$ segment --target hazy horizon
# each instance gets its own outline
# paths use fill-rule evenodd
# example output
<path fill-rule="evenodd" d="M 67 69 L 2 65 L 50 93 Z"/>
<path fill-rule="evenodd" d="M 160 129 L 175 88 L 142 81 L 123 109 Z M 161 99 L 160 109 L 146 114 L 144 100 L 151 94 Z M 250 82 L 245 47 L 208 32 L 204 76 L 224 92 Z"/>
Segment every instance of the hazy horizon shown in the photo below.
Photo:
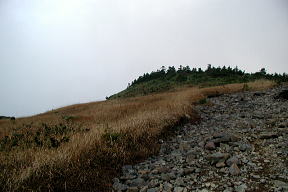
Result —
<path fill-rule="evenodd" d="M 135 0 L 42 0 L 0 0 L 0 84 L 1 88 L 0 103 L 0 115 L 19 117 L 33 115 L 67 105 L 102 100 L 106 97 L 125 89 L 129 83 L 143 73 L 157 70 L 162 66 L 173 66 L 178 67 L 180 65 L 206 69 L 207 65 L 237 67 L 248 72 L 255 72 L 265 67 L 268 73 L 288 73 L 288 0 L 181 0 L 177 1 L 169 0 L 149 0 L 145 1 Z"/>

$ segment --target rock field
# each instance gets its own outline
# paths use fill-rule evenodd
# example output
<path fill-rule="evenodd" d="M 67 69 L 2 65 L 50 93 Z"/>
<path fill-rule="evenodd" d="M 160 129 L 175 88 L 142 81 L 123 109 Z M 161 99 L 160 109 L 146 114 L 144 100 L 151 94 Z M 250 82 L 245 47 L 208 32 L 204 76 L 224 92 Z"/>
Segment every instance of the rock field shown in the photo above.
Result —
<path fill-rule="evenodd" d="M 199 192 L 218 191 L 232 192 L 259 191 L 263 192 L 274 191 L 288 191 L 288 100 L 282 95 L 288 88 L 281 86 L 266 91 L 256 92 L 244 92 L 224 95 L 207 99 L 208 103 L 203 105 L 199 105 L 194 107 L 201 117 L 201 121 L 197 124 L 187 124 L 180 128 L 174 136 L 165 141 L 159 140 L 162 142 L 160 151 L 158 155 L 149 158 L 145 161 L 135 165 L 127 165 L 122 168 L 123 172 L 119 178 L 114 178 L 113 191 L 142 192 L 155 192 L 159 191 L 176 192 L 199 191 Z"/>

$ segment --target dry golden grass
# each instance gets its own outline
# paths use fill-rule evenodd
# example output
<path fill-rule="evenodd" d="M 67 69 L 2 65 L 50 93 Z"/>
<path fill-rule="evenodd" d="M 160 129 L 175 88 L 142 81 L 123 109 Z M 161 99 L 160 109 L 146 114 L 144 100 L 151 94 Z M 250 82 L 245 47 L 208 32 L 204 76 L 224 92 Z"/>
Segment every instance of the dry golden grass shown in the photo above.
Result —
<path fill-rule="evenodd" d="M 197 115 L 193 110 L 192 104 L 207 96 L 242 91 L 248 87 L 241 84 L 232 84 L 223 86 L 204 88 L 183 88 L 176 91 L 140 97 L 89 103 L 69 106 L 31 117 L 15 119 L 17 121 L 5 120 L 0 120 L 0 138 L 3 146 L 3 138 L 11 138 L 15 133 L 23 135 L 29 144 L 20 141 L 14 146 L 0 152 L 0 191 L 26 191 L 31 190 L 35 191 L 58 190 L 74 191 L 78 190 L 87 191 L 106 191 L 110 186 L 111 178 L 116 175 L 119 169 L 123 164 L 136 162 L 156 152 L 159 147 L 157 143 L 158 139 L 185 117 L 190 117 L 190 121 L 197 121 Z M 64 136 L 70 138 L 68 142 L 63 142 L 57 147 L 51 147 L 44 145 L 37 146 L 33 142 L 37 134 L 40 134 L 39 138 L 45 139 L 43 123 L 52 128 L 60 124 L 69 128 L 67 132 L 48 136 L 59 140 Z M 266 89 L 274 86 L 274 82 L 261 80 L 247 84 L 250 90 Z"/>

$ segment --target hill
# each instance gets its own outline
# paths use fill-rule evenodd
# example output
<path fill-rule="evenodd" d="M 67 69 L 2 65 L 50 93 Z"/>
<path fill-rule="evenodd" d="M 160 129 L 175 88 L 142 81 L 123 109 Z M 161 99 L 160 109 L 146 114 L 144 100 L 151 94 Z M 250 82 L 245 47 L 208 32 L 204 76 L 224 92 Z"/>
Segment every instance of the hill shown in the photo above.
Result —
<path fill-rule="evenodd" d="M 160 69 L 156 71 L 152 71 L 151 73 L 146 73 L 133 81 L 129 83 L 127 89 L 120 92 L 107 98 L 108 99 L 131 97 L 151 94 L 152 93 L 162 92 L 170 90 L 173 90 L 178 87 L 189 86 L 194 86 L 205 87 L 222 85 L 234 83 L 245 83 L 256 80 L 260 79 L 264 79 L 273 80 L 279 82 L 288 81 L 288 75 L 284 73 L 284 74 L 267 74 L 265 68 L 262 68 L 259 72 L 253 73 L 246 73 L 242 69 L 227 67 L 223 66 L 222 68 L 218 67 L 213 67 L 209 64 L 206 70 L 192 68 L 192 69 L 188 66 L 185 67 L 181 66 L 177 69 L 171 65 L 167 70 L 164 66 Z"/>
<path fill-rule="evenodd" d="M 178 130 L 182 129 L 180 125 L 186 122 L 195 123 L 201 119 L 192 107 L 197 104 L 207 104 L 206 98 L 227 93 L 240 92 L 250 90 L 260 90 L 270 88 L 276 85 L 274 81 L 262 80 L 253 82 L 233 84 L 202 88 L 196 87 L 186 87 L 178 88 L 172 91 L 138 97 L 133 97 L 68 106 L 31 117 L 11 119 L 6 118 L 0 120 L 0 191 L 111 191 L 112 179 L 119 174 L 123 165 L 141 161 L 159 151 L 159 139 L 164 139 Z"/>

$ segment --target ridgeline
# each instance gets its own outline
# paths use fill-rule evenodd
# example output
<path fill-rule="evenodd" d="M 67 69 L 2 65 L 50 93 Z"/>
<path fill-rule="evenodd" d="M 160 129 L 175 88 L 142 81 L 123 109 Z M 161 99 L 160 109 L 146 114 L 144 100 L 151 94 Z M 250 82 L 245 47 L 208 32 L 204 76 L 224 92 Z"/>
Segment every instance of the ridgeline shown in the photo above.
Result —
<path fill-rule="evenodd" d="M 248 73 L 236 67 L 234 68 L 224 66 L 222 67 L 212 67 L 209 63 L 207 69 L 205 70 L 193 68 L 181 66 L 177 69 L 173 66 L 167 69 L 163 66 L 158 70 L 150 73 L 146 73 L 128 84 L 128 87 L 124 90 L 118 93 L 106 98 L 107 99 L 123 98 L 130 97 L 148 95 L 148 94 L 162 92 L 172 90 L 178 87 L 185 86 L 193 86 L 206 87 L 229 84 L 234 83 L 244 83 L 261 79 L 266 79 L 275 81 L 279 83 L 288 81 L 288 75 L 284 73 L 282 74 L 268 74 L 265 68 L 262 68 L 259 72 L 253 73 Z"/>

